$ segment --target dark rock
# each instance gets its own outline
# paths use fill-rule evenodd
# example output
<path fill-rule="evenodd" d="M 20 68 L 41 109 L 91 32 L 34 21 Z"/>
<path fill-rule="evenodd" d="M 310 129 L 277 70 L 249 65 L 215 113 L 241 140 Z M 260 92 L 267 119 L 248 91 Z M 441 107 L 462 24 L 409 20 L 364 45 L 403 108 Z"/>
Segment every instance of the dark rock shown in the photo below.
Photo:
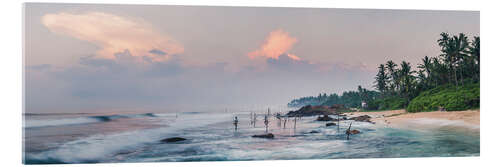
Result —
<path fill-rule="evenodd" d="M 352 110 L 345 107 L 344 105 L 340 104 L 335 104 L 331 106 L 320 105 L 316 106 L 309 105 L 301 107 L 299 110 L 293 111 L 289 111 L 286 115 L 291 117 L 302 116 L 306 116 L 325 115 L 330 115 L 339 114 L 343 112 L 345 112 L 352 111 Z M 342 115 L 340 116 L 344 116 L 346 115 Z"/>
<path fill-rule="evenodd" d="M 327 128 L 329 126 L 335 126 L 337 124 L 333 123 L 328 123 L 326 124 Z"/>
<path fill-rule="evenodd" d="M 352 120 L 364 122 L 371 122 L 370 119 L 371 117 L 367 115 L 363 115 L 361 116 L 349 118 L 349 120 Z"/>
<path fill-rule="evenodd" d="M 302 134 L 297 134 L 295 135 L 291 135 L 288 137 L 303 137 L 307 135 Z"/>
<path fill-rule="evenodd" d="M 306 116 L 325 115 L 330 115 L 335 113 L 336 109 L 328 107 L 329 106 L 314 106 L 309 105 L 305 106 L 296 111 L 291 111 L 286 114 L 286 115 L 291 117 L 302 116 Z"/>
<path fill-rule="evenodd" d="M 313 130 L 308 133 L 319 133 L 319 131 Z"/>
<path fill-rule="evenodd" d="M 358 134 L 361 132 L 358 130 L 346 130 L 346 134 L 349 135 Z"/>
<path fill-rule="evenodd" d="M 163 143 L 170 143 L 182 141 L 187 140 L 187 139 L 179 137 L 173 137 L 171 138 L 167 138 L 160 141 Z"/>
<path fill-rule="evenodd" d="M 324 116 L 319 116 L 317 119 L 317 121 L 331 121 L 335 120 L 327 115 L 322 115 Z"/>
<path fill-rule="evenodd" d="M 352 130 L 351 129 L 350 134 L 357 134 L 361 132 L 358 130 Z"/>
<path fill-rule="evenodd" d="M 329 108 L 338 109 L 345 109 L 345 106 L 342 104 L 335 104 L 333 105 Z"/>
<path fill-rule="evenodd" d="M 266 138 L 270 139 L 274 138 L 274 135 L 272 133 L 268 133 L 268 134 L 257 135 L 253 135 L 252 137 L 259 138 Z"/>

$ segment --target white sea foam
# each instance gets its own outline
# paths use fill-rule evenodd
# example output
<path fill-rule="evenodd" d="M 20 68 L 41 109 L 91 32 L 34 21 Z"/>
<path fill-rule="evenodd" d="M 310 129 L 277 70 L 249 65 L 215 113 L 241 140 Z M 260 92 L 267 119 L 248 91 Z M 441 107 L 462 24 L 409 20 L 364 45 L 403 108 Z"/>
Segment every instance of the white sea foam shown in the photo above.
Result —
<path fill-rule="evenodd" d="M 212 131 L 195 132 L 181 136 L 195 140 L 202 139 L 195 142 L 176 145 L 155 145 L 162 139 L 168 137 L 175 137 L 187 129 L 191 129 L 231 120 L 234 115 L 229 113 L 180 113 L 177 118 L 166 127 L 154 129 L 135 131 L 106 135 L 97 135 L 66 143 L 56 149 L 29 156 L 30 159 L 51 160 L 55 159 L 67 163 L 98 162 L 129 162 L 162 161 L 235 160 L 256 160 L 322 158 L 371 157 L 387 156 L 388 157 L 414 155 L 441 155 L 436 153 L 425 151 L 420 152 L 417 148 L 421 148 L 422 144 L 427 148 L 433 148 L 435 143 L 421 137 L 415 138 L 406 134 L 402 135 L 403 130 L 393 129 L 385 129 L 377 130 L 376 126 L 370 123 L 362 122 L 341 121 L 341 136 L 349 124 L 353 122 L 351 128 L 360 130 L 361 134 L 353 136 L 352 142 L 334 137 L 338 135 L 337 127 L 326 127 L 324 122 L 313 121 L 315 118 L 304 118 L 300 125 L 299 134 L 306 134 L 299 137 L 291 137 L 284 134 L 282 129 L 273 129 L 272 133 L 278 134 L 276 138 L 271 140 L 253 138 L 248 135 L 217 138 L 228 134 Z M 399 148 L 402 142 L 410 143 L 404 152 L 391 153 L 392 146 Z M 241 130 L 249 134 L 262 133 L 265 129 L 261 127 Z M 436 124 L 435 120 L 421 120 L 420 123 Z M 442 125 L 453 125 L 462 123 L 453 122 L 443 122 Z M 307 133 L 311 130 L 317 130 L 321 133 L 313 134 Z M 412 144 L 414 139 L 419 141 L 418 145 Z M 167 114 L 162 116 L 171 118 L 172 114 Z M 164 119 L 159 115 L 154 114 L 158 117 L 153 119 Z M 437 135 L 431 135 L 432 139 Z M 116 153 L 127 153 L 122 155 Z M 407 133 L 417 133 L 412 131 Z"/>
<path fill-rule="evenodd" d="M 56 149 L 43 152 L 38 154 L 30 155 L 30 158 L 37 159 L 57 159 L 67 163 L 92 162 L 104 160 L 121 151 L 131 150 L 149 143 L 157 142 L 170 134 L 174 134 L 179 132 L 183 129 L 186 129 L 200 127 L 231 119 L 231 114 L 219 114 L 203 113 L 201 114 L 191 114 L 187 115 L 183 114 L 179 114 L 178 118 L 167 127 L 153 129 L 132 131 L 115 134 L 105 135 L 96 135 L 69 142 L 63 144 Z"/>
<path fill-rule="evenodd" d="M 419 124 L 431 125 L 435 127 L 444 126 L 467 127 L 465 128 L 475 129 L 479 129 L 480 127 L 479 125 L 475 125 L 473 124 L 467 123 L 461 120 L 454 120 L 438 119 L 424 118 L 421 118 L 413 120 L 412 119 L 412 123 Z"/>
<path fill-rule="evenodd" d="M 79 117 L 78 118 L 74 118 L 54 119 L 49 119 L 31 120 L 27 120 L 25 121 L 24 128 L 30 128 L 41 127 L 54 126 L 69 125 L 84 124 L 101 122 L 101 120 L 95 118 L 87 117 Z"/>
<path fill-rule="evenodd" d="M 24 128 L 35 128 L 53 126 L 74 125 L 85 124 L 102 122 L 111 121 L 116 119 L 125 118 L 151 117 L 167 117 L 171 115 L 166 114 L 162 115 L 158 115 L 153 113 L 147 113 L 145 114 L 139 114 L 117 115 L 112 115 L 90 116 L 85 116 L 72 118 L 50 119 L 26 119 L 25 121 Z"/>

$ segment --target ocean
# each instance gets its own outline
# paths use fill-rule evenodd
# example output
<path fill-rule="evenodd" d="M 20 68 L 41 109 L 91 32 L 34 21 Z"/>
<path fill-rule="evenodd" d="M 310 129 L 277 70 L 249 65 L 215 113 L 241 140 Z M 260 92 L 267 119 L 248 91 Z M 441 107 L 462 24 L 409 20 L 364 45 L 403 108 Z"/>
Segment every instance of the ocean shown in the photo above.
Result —
<path fill-rule="evenodd" d="M 325 122 L 315 121 L 316 117 L 303 117 L 294 123 L 293 118 L 288 120 L 285 128 L 283 119 L 281 122 L 274 117 L 270 117 L 269 132 L 275 135 L 274 139 L 253 138 L 252 135 L 265 133 L 264 117 L 265 111 L 258 115 L 255 127 L 250 124 L 250 112 L 191 112 L 169 113 L 131 113 L 123 114 L 115 112 L 111 113 L 89 114 L 85 113 L 67 114 L 25 114 L 23 130 L 23 159 L 25 164 L 103 163 L 203 161 L 238 161 L 263 160 L 331 159 L 370 158 L 438 157 L 463 157 L 480 155 L 480 139 L 479 131 L 461 131 L 445 126 L 438 128 L 425 130 L 421 129 L 402 129 L 386 127 L 365 122 L 341 121 L 340 128 L 336 126 L 325 126 Z M 162 143 L 160 140 L 171 137 L 182 137 L 188 140 L 175 143 Z M 362 132 L 351 136 L 348 141 L 345 131 L 352 122 L 352 129 L 356 129 Z M 233 119 L 236 115 L 239 119 L 238 130 L 234 130 Z"/>

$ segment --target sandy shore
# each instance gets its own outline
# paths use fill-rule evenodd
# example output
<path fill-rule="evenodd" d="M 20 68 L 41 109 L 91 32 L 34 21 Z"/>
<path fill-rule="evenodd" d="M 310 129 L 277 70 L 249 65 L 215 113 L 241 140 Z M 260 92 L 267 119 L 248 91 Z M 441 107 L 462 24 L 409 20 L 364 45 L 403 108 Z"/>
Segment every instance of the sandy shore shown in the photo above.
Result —
<path fill-rule="evenodd" d="M 425 129 L 432 128 L 449 128 L 478 131 L 480 130 L 480 110 L 455 111 L 444 112 L 440 111 L 428 112 L 413 113 L 409 113 L 404 110 L 395 110 L 375 112 L 355 112 L 351 114 L 353 115 L 348 114 L 349 116 L 353 116 L 368 115 L 372 117 L 372 121 L 376 123 L 376 125 L 397 128 Z"/>

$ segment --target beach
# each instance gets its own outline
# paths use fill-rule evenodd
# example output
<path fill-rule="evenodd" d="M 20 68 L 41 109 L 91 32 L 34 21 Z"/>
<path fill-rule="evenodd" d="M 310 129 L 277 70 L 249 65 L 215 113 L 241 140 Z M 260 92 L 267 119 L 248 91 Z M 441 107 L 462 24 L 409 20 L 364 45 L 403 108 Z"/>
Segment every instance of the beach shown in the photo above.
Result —
<path fill-rule="evenodd" d="M 416 129 L 425 130 L 441 128 L 447 128 L 456 130 L 467 131 L 479 132 L 480 128 L 480 111 L 478 108 L 477 110 L 455 111 L 438 111 L 426 112 L 410 113 L 405 110 L 395 110 L 367 112 L 354 112 L 348 115 L 353 116 L 370 115 L 372 121 L 379 126 L 383 126 L 393 128 Z"/>
<path fill-rule="evenodd" d="M 263 119 L 266 112 L 258 113 L 256 126 L 251 126 L 249 113 L 245 111 L 235 113 L 197 112 L 169 113 L 132 113 L 124 114 L 108 113 L 101 115 L 46 115 L 27 116 L 25 128 L 25 164 L 78 163 L 143 162 L 210 161 L 267 160 L 315 159 L 377 158 L 478 156 L 480 151 L 479 130 L 479 111 L 408 113 L 401 110 L 375 112 L 356 112 L 346 113 L 348 120 L 340 120 L 340 126 L 326 126 L 330 121 L 317 121 L 317 116 L 297 118 L 296 127 L 293 118 L 286 123 L 270 116 L 269 133 L 275 134 L 273 139 L 255 138 L 251 136 L 267 133 Z M 181 137 L 188 140 L 178 143 L 166 144 L 159 141 L 173 137 Z M 368 114 L 375 124 L 370 122 L 349 120 L 349 118 Z M 353 135 L 347 141 L 345 131 L 351 125 L 351 129 L 360 131 L 360 133 Z M 232 119 L 237 115 L 240 121 L 238 129 L 234 130 Z M 78 124 L 73 120 L 79 120 Z"/>

